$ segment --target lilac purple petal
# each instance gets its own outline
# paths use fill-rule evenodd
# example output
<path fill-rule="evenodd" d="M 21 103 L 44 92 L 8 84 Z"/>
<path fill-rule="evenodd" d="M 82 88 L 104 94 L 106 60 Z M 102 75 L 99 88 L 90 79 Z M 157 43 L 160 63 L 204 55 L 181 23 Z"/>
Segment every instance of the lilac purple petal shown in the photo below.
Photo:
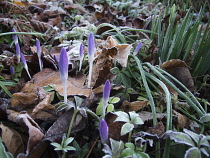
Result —
<path fill-rule="evenodd" d="M 106 122 L 103 118 L 100 122 L 99 130 L 102 143 L 102 144 L 106 144 L 108 140 L 108 127 Z"/>
<path fill-rule="evenodd" d="M 13 39 L 16 45 L 18 42 L 18 38 L 17 34 L 13 34 L 12 37 L 13 35 Z M 16 31 L 13 27 L 12 32 L 16 32 Z"/>
<path fill-rule="evenodd" d="M 55 62 L 58 64 L 59 63 L 57 58 L 55 54 L 53 57 Z"/>
<path fill-rule="evenodd" d="M 108 101 L 110 94 L 110 87 L 111 89 L 110 85 L 110 82 L 111 81 L 107 80 L 104 86 L 103 93 L 103 100 Z"/>
<path fill-rule="evenodd" d="M 94 36 L 93 33 L 90 33 L 88 40 L 88 50 L 89 62 L 92 62 L 94 58 L 95 46 Z"/>
<path fill-rule="evenodd" d="M 41 49 L 39 40 L 37 38 L 36 43 L 37 53 L 38 57 L 41 57 Z"/>
<path fill-rule="evenodd" d="M 83 58 L 84 52 L 84 47 L 82 43 L 80 46 L 80 49 L 79 54 L 80 58 Z"/>
<path fill-rule="evenodd" d="M 68 58 L 67 53 L 65 48 L 62 48 L 60 54 L 59 64 L 59 68 L 60 74 L 62 81 L 67 80 L 68 76 Z"/>
<path fill-rule="evenodd" d="M 133 54 L 136 55 L 142 46 L 142 41 L 140 41 L 138 45 L 136 47 Z"/>
<path fill-rule="evenodd" d="M 15 72 L 13 66 L 10 66 L 10 74 L 13 75 L 14 75 Z"/>

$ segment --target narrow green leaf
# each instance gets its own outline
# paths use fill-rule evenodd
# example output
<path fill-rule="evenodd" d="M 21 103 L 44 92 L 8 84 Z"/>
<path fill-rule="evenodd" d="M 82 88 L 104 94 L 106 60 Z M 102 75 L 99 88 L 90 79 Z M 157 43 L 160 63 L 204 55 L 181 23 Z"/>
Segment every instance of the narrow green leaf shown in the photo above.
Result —
<path fill-rule="evenodd" d="M 77 149 L 71 146 L 67 146 L 63 149 L 70 150 L 68 151 L 72 150 L 76 150 Z"/>
<path fill-rule="evenodd" d="M 67 139 L 66 139 L 64 143 L 64 147 L 68 146 L 74 139 L 75 138 L 71 137 Z"/>
<path fill-rule="evenodd" d="M 57 148 L 61 148 L 60 147 L 62 148 L 63 147 L 59 144 L 57 143 L 52 143 L 50 144 Z"/>
<path fill-rule="evenodd" d="M 4 85 L 1 80 L 0 82 L 0 86 L 9 97 L 12 97 L 12 95 L 9 91 Z"/>

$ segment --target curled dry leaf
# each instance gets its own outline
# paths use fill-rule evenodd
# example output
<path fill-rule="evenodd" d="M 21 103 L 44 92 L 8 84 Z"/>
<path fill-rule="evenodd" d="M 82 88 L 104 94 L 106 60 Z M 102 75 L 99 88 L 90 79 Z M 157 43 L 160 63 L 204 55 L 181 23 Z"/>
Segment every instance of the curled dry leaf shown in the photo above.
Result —
<path fill-rule="evenodd" d="M 118 44 L 116 40 L 110 36 L 111 37 L 108 37 L 104 44 L 103 42 L 101 46 L 102 48 L 102 50 L 96 59 L 96 63 L 93 67 L 93 71 L 94 73 L 92 77 L 92 81 L 91 86 L 95 88 L 103 84 L 104 84 L 107 79 L 111 78 L 112 73 L 111 75 L 110 69 L 112 68 L 114 62 L 118 61 L 123 67 L 126 67 L 127 63 L 127 59 L 129 54 L 130 54 L 131 45 L 127 44 Z"/>
<path fill-rule="evenodd" d="M 22 113 L 21 112 L 17 118 L 17 122 L 22 125 L 27 127 L 28 129 L 29 138 L 28 140 L 26 153 L 25 155 L 27 156 L 33 148 L 36 145 L 40 142 L 41 142 L 44 136 L 44 134 L 40 131 L 42 131 L 40 127 L 38 125 L 27 113 L 23 112 Z"/>
<path fill-rule="evenodd" d="M 116 47 L 117 49 L 118 50 L 116 55 L 112 56 L 115 63 L 115 61 L 117 61 L 124 67 L 128 66 L 127 65 L 127 61 L 129 53 L 130 55 L 130 50 L 132 47 L 132 45 L 128 44 L 118 44 L 116 40 L 113 37 L 109 36 L 106 41 L 105 48 L 107 48 Z"/>
<path fill-rule="evenodd" d="M 33 108 L 32 114 L 35 115 L 41 110 L 53 110 L 56 108 L 51 104 L 50 103 L 50 102 L 52 98 L 52 93 L 47 93 L 49 94 L 46 94 L 45 98 L 40 102 L 39 103 L 34 109 Z"/>
<path fill-rule="evenodd" d="M 20 153 L 23 153 L 25 149 L 24 145 L 24 141 L 20 134 L 16 131 L 8 127 L 3 125 L 4 124 L 0 124 L 0 127 L 2 131 L 1 137 L 2 135 L 2 139 L 4 143 L 7 148 L 8 152 L 10 152 L 14 157 L 18 157 L 16 156 Z"/>
<path fill-rule="evenodd" d="M 187 65 L 185 62 L 178 59 L 175 59 L 167 61 L 162 64 L 161 68 L 164 69 L 178 80 L 190 90 L 194 90 L 195 89 L 194 84 L 194 82 L 192 78 L 191 74 Z M 180 85 L 172 81 L 176 86 L 182 90 L 184 90 Z"/>

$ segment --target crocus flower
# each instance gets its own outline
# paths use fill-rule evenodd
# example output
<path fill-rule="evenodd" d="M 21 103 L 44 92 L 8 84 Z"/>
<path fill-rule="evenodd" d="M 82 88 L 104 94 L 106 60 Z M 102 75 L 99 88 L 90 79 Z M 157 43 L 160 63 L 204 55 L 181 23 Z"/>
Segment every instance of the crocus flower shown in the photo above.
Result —
<path fill-rule="evenodd" d="M 37 54 L 39 62 L 40 71 L 44 70 L 43 69 L 43 63 L 41 59 L 41 50 L 40 43 L 38 39 L 36 39 L 36 42 Z"/>
<path fill-rule="evenodd" d="M 13 76 L 15 72 L 13 66 L 10 66 L 10 74 Z"/>
<path fill-rule="evenodd" d="M 102 118 L 106 117 L 105 116 L 105 113 L 107 106 L 110 94 L 110 89 L 111 89 L 110 85 L 110 81 L 108 80 L 107 80 L 104 86 L 103 91 L 103 109 Z"/>
<path fill-rule="evenodd" d="M 69 47 L 65 50 L 68 52 L 69 52 L 71 48 Z"/>
<path fill-rule="evenodd" d="M 63 86 L 64 98 L 64 102 L 67 103 L 67 89 L 66 84 L 68 76 L 68 58 L 67 53 L 65 48 L 62 48 L 60 52 L 59 68 L 60 75 L 62 82 Z"/>
<path fill-rule="evenodd" d="M 137 55 L 138 52 L 142 46 L 142 42 L 140 41 L 138 45 L 136 47 L 133 53 L 135 55 Z"/>
<path fill-rule="evenodd" d="M 88 88 L 90 88 L 91 78 L 92 74 L 93 60 L 94 60 L 95 46 L 94 36 L 91 32 L 88 39 L 88 52 L 89 66 L 89 71 L 88 84 Z"/>
<path fill-rule="evenodd" d="M 84 57 L 84 51 L 83 44 L 80 45 L 79 58 L 80 62 L 79 71 L 81 70 L 82 65 L 82 61 Z"/>
<path fill-rule="evenodd" d="M 31 79 L 31 76 L 28 70 L 28 67 L 24 56 L 21 52 L 20 54 L 22 63 L 23 63 L 23 67 L 24 67 L 30 79 Z"/>
<path fill-rule="evenodd" d="M 103 119 L 102 118 L 100 122 L 99 131 L 100 135 L 102 144 L 106 144 L 108 140 L 108 127 L 106 121 Z"/>
<path fill-rule="evenodd" d="M 20 47 L 18 42 L 18 38 L 17 34 L 13 34 L 12 37 L 13 35 L 13 39 L 15 43 L 16 50 L 16 54 L 18 61 L 19 64 L 20 60 Z M 16 32 L 16 31 L 13 27 L 12 32 Z"/>
<path fill-rule="evenodd" d="M 58 64 L 59 63 L 57 58 L 55 54 L 53 57 L 55 62 Z"/>

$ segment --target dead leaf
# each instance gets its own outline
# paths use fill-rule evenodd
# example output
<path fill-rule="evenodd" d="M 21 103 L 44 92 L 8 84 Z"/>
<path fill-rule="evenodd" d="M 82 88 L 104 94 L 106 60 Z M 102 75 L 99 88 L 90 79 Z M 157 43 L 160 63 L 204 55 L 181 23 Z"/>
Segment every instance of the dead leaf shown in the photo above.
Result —
<path fill-rule="evenodd" d="M 156 135 L 160 137 L 164 134 L 165 131 L 165 127 L 161 121 L 159 123 L 153 127 L 149 127 L 149 128 L 146 132 L 151 134 Z"/>
<path fill-rule="evenodd" d="M 178 80 L 183 84 L 190 90 L 191 90 L 191 91 L 195 89 L 194 82 L 192 78 L 191 74 L 188 67 L 185 62 L 182 61 L 178 59 L 174 59 L 167 61 L 162 64 L 161 68 L 164 69 Z M 180 86 L 180 85 L 175 82 L 171 80 L 171 82 L 175 84 L 177 87 L 183 91 L 185 90 Z"/>
<path fill-rule="evenodd" d="M 136 101 L 132 102 L 124 101 L 122 105 L 121 106 L 122 109 L 126 112 L 133 111 L 137 111 L 141 110 L 145 107 L 149 105 L 148 102 L 150 101 L 147 100 L 145 101 Z"/>
<path fill-rule="evenodd" d="M 16 131 L 10 128 L 5 126 L 2 124 L 0 124 L 0 127 L 2 131 L 2 140 L 3 140 L 5 145 L 6 145 L 8 152 L 10 152 L 15 158 L 19 153 L 23 153 L 25 151 L 24 142 L 24 141 L 20 134 Z"/>
<path fill-rule="evenodd" d="M 32 115 L 36 115 L 40 110 L 53 110 L 56 108 L 51 104 L 50 103 L 50 102 L 52 98 L 52 93 L 48 93 L 45 97 L 41 102 L 38 102 L 40 103 L 36 106 L 35 107 L 32 112 Z"/>
<path fill-rule="evenodd" d="M 63 94 L 63 90 L 62 81 L 61 81 L 59 72 L 57 72 L 51 69 L 47 68 L 40 72 L 34 75 L 32 83 L 33 82 L 36 86 L 41 87 L 49 85 L 55 85 L 55 90 L 61 94 L 61 95 Z M 86 96 L 86 97 L 90 95 L 91 91 L 91 90 L 84 87 L 84 83 L 86 78 L 86 76 L 82 74 L 79 74 L 73 77 L 69 77 L 67 83 L 67 95 L 71 95 Z"/>
<path fill-rule="evenodd" d="M 124 67 L 128 66 L 127 65 L 127 61 L 129 53 L 130 55 L 130 50 L 132 47 L 132 45 L 128 44 L 118 44 L 116 40 L 110 36 L 109 36 L 106 41 L 105 49 L 106 48 L 116 47 L 118 50 L 117 54 L 113 56 L 114 63 L 116 61 L 117 61 Z"/>
<path fill-rule="evenodd" d="M 14 93 L 12 96 L 11 104 L 12 108 L 14 108 L 18 111 L 20 111 L 27 107 L 31 106 L 35 106 L 38 102 L 38 98 L 36 93 L 32 92 L 17 92 L 19 93 Z"/>
<path fill-rule="evenodd" d="M 60 142 L 61 139 L 64 133 L 67 133 L 71 119 L 72 119 L 73 111 L 73 109 L 70 109 L 57 119 L 57 120 L 48 130 L 45 135 L 45 140 L 49 140 L 51 142 Z M 85 128 L 86 124 L 86 121 L 85 121 L 87 118 L 79 112 L 78 112 L 74 121 L 73 126 L 71 132 L 72 133 L 74 133 L 80 131 Z"/>
<path fill-rule="evenodd" d="M 182 129 L 190 125 L 191 121 L 192 120 L 190 120 L 185 116 L 174 110 L 173 109 L 173 114 L 177 116 L 178 118 L 178 122 L 177 126 Z"/>
<path fill-rule="evenodd" d="M 110 36 L 111 37 L 108 37 L 104 44 L 102 42 L 100 47 L 103 49 L 99 53 L 95 60 L 97 61 L 93 67 L 93 72 L 94 72 L 92 76 L 91 85 L 94 89 L 95 88 L 103 84 L 104 84 L 107 79 L 110 79 L 113 74 L 110 71 L 110 70 L 113 66 L 113 64 L 116 60 L 117 61 L 124 67 L 126 67 L 127 63 L 127 59 L 129 54 L 130 54 L 131 45 L 127 44 L 118 44 L 116 40 Z"/>
<path fill-rule="evenodd" d="M 28 129 L 29 138 L 28 140 L 26 154 L 25 153 L 26 157 L 37 143 L 38 144 L 43 139 L 44 135 L 41 131 L 42 131 L 41 129 L 35 121 L 25 112 L 21 112 L 17 118 L 17 122 L 23 126 L 26 126 Z"/>

